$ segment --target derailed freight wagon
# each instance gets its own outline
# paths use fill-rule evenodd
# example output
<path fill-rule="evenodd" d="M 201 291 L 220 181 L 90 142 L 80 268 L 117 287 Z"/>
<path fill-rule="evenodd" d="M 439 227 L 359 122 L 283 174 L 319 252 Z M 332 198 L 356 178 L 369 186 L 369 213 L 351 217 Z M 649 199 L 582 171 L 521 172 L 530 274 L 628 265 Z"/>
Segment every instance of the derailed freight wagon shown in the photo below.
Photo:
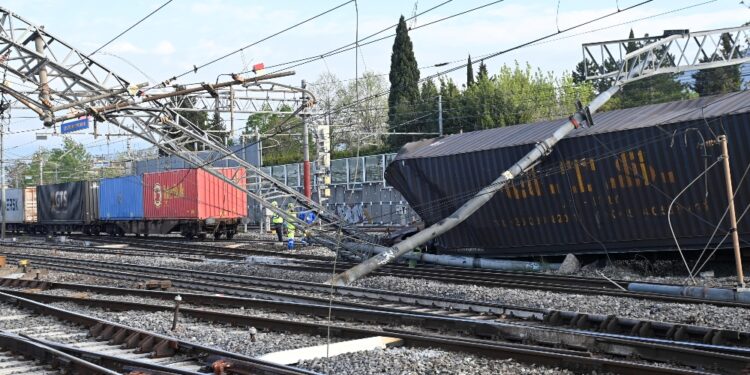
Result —
<path fill-rule="evenodd" d="M 230 239 L 237 233 L 237 227 L 247 215 L 247 195 L 241 190 L 201 169 L 182 169 L 164 172 L 143 174 L 143 187 L 144 219 L 149 226 L 150 233 L 163 233 L 178 232 L 188 238 L 198 237 L 203 238 L 210 234 L 217 240 L 223 236 Z M 241 186 L 246 186 L 246 177 L 244 168 L 217 168 L 216 170 Z"/>
<path fill-rule="evenodd" d="M 80 181 L 36 186 L 38 224 L 30 231 L 46 233 L 61 233 L 82 232 L 86 234 L 99 232 L 98 222 L 99 210 L 99 183 L 95 181 Z"/>
<path fill-rule="evenodd" d="M 523 176 L 516 179 L 465 222 L 435 240 L 433 246 L 439 252 L 496 256 L 525 256 L 576 253 L 632 252 L 669 250 L 677 248 L 668 223 L 669 216 L 681 248 L 690 250 L 731 247 L 726 219 L 722 220 L 727 204 L 722 163 L 715 163 L 721 154 L 721 148 L 705 143 L 721 135 L 727 135 L 736 196 L 735 202 L 739 216 L 750 204 L 750 181 L 744 181 L 750 165 L 750 92 L 737 92 L 723 95 L 594 114 L 594 127 L 576 130 L 559 143 L 544 160 Z M 428 226 L 449 215 L 528 152 L 534 144 L 547 137 L 566 120 L 556 120 L 453 135 L 411 143 L 404 146 L 386 170 L 386 180 L 400 192 Z M 737 227 L 744 247 L 750 243 L 750 220 L 742 220 Z"/>

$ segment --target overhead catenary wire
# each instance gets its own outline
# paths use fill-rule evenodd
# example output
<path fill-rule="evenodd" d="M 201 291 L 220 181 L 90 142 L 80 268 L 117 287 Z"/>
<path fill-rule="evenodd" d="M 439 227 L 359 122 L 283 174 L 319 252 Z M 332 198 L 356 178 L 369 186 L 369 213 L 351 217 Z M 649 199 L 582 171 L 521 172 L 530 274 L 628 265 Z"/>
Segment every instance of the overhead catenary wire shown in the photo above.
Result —
<path fill-rule="evenodd" d="M 123 35 L 131 30 L 163 8 L 174 0 L 168 0 L 156 9 L 148 14 L 132 25 L 117 35 L 86 56 L 89 58 L 113 42 L 119 38 Z"/>
<path fill-rule="evenodd" d="M 204 68 L 217 62 L 241 52 L 245 50 L 284 33 L 323 16 L 328 14 L 355 1 L 353 0 L 348 0 L 334 7 L 307 18 L 295 24 L 278 31 L 242 47 L 227 53 L 221 56 L 199 65 L 194 65 L 194 69 L 188 70 L 169 79 L 169 81 L 173 81 L 191 73 L 195 73 L 200 69 Z"/>
<path fill-rule="evenodd" d="M 495 53 L 485 59 L 492 58 L 517 49 L 522 48 L 538 41 L 576 29 L 600 20 L 605 19 L 621 12 L 627 11 L 651 2 L 652 0 L 646 0 L 616 12 L 612 12 L 604 15 L 593 18 L 560 31 L 560 33 L 556 33 L 545 35 L 535 39 Z M 370 100 L 373 98 L 382 96 L 388 94 L 394 87 L 384 91 L 364 98 L 336 109 L 337 110 L 344 108 L 357 107 L 363 101 Z M 468 64 L 463 65 L 443 71 L 422 79 L 419 82 L 434 78 L 447 73 L 467 66 Z M 296 113 L 289 115 L 279 126 L 279 130 L 275 133 L 280 133 L 287 130 L 281 126 L 289 121 Z M 263 140 L 256 140 L 247 144 L 241 148 L 230 153 L 235 154 Z M 330 110 L 323 113 L 313 114 L 309 117 L 321 117 L 331 112 Z M 205 165 L 207 165 L 226 156 L 222 155 L 217 159 L 213 160 Z M 269 135 L 274 136 L 275 134 Z"/>

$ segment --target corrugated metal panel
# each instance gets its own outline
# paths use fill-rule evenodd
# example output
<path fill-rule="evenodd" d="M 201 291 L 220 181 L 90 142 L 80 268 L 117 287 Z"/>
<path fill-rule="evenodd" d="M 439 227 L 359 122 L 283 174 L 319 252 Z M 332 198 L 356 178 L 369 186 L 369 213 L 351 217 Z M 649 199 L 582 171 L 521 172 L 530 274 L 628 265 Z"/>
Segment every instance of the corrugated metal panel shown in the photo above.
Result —
<path fill-rule="evenodd" d="M 620 110 L 597 113 L 593 115 L 595 126 L 590 128 L 574 130 L 567 138 L 572 138 L 635 129 L 657 125 L 664 125 L 677 123 L 747 111 L 750 99 L 750 92 L 743 91 L 732 93 L 689 100 L 658 104 Z M 445 136 L 441 138 L 428 139 L 408 144 L 402 148 L 396 157 L 397 160 L 448 155 L 535 143 L 543 140 L 551 134 L 568 119 L 559 119 L 529 124 L 525 124 Z"/>
<path fill-rule="evenodd" d="M 198 170 L 199 214 L 200 218 L 239 218 L 247 216 L 247 194 L 218 178 L 203 170 Z M 246 186 L 246 178 L 244 168 L 223 168 L 219 170 L 224 176 L 232 180 L 242 186 Z"/>
<path fill-rule="evenodd" d="M 144 174 L 143 178 L 144 216 L 148 219 L 196 219 L 219 218 L 239 218 L 247 215 L 247 199 L 245 194 L 240 190 L 202 170 L 190 169 L 181 169 L 172 171 Z M 220 170 L 224 175 L 244 184 L 245 176 L 242 169 L 227 168 Z"/>
<path fill-rule="evenodd" d="M 5 219 L 6 223 L 21 223 L 24 221 L 23 190 L 19 189 L 12 188 L 10 189 L 5 189 L 5 198 L 6 202 Z"/>
<path fill-rule="evenodd" d="M 33 223 L 37 222 L 37 197 L 36 193 L 37 191 L 35 187 L 28 187 L 24 189 L 24 200 L 23 198 L 24 206 L 24 221 L 28 223 Z"/>
<path fill-rule="evenodd" d="M 667 224 L 667 209 L 672 199 L 718 157 L 721 152 L 716 147 L 707 149 L 707 158 L 699 146 L 706 139 L 713 139 L 718 134 L 727 134 L 729 141 L 730 158 L 737 193 L 736 204 L 740 212 L 750 205 L 750 181 L 738 186 L 740 178 L 750 164 L 750 154 L 746 146 L 750 141 L 750 106 L 738 102 L 739 98 L 750 99 L 747 92 L 687 102 L 671 103 L 631 110 L 637 126 L 621 124 L 609 128 L 618 130 L 580 135 L 562 140 L 542 163 L 501 192 L 463 224 L 437 239 L 437 247 L 455 252 L 468 252 L 468 248 L 480 248 L 482 254 L 492 256 L 625 251 L 673 248 L 674 243 Z M 431 157 L 417 157 L 413 155 L 429 155 L 428 151 L 412 150 L 387 167 L 386 179 L 399 190 L 427 224 L 433 224 L 451 213 L 529 151 L 529 144 L 516 145 L 483 149 L 477 146 L 469 153 L 457 149 L 455 153 Z M 678 200 L 672 213 L 672 219 L 681 247 L 689 249 L 703 249 L 727 205 L 722 169 L 719 163 Z M 649 122 L 655 123 L 710 99 L 714 104 L 705 108 L 706 118 L 683 114 L 689 120 L 657 126 L 641 126 Z M 742 221 L 738 227 L 742 238 L 750 238 L 750 221 Z M 727 226 L 723 224 L 714 243 L 723 237 Z M 651 114 L 656 121 L 644 120 L 642 112 Z M 607 122 L 600 119 L 597 126 L 607 127 Z"/>
<path fill-rule="evenodd" d="M 98 219 L 98 191 L 98 182 L 81 181 L 74 182 L 37 186 L 37 210 L 39 222 L 43 224 L 87 224 Z"/>
<path fill-rule="evenodd" d="M 99 198 L 100 216 L 101 220 L 138 220 L 143 218 L 143 184 L 141 176 L 125 176 L 116 178 L 104 179 L 100 180 L 100 194 Z"/>

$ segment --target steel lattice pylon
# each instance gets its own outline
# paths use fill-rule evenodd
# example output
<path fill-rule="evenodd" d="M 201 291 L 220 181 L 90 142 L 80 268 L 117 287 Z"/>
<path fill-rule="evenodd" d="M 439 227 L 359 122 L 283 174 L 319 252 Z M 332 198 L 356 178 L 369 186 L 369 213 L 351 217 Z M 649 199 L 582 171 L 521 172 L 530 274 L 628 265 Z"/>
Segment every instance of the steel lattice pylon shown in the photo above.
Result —
<path fill-rule="evenodd" d="M 617 78 L 619 82 L 624 77 L 631 81 L 663 73 L 677 73 L 699 69 L 708 69 L 744 63 L 750 60 L 750 26 L 737 27 L 696 32 L 685 30 L 667 30 L 660 36 L 617 40 L 584 44 L 582 47 L 586 79 Z M 726 38 L 729 50 L 722 54 L 722 38 Z"/>
<path fill-rule="evenodd" d="M 321 219 L 329 223 L 328 229 L 337 229 L 345 223 L 318 203 L 308 200 L 300 193 L 235 155 L 223 145 L 217 135 L 205 131 L 180 116 L 172 98 L 179 97 L 192 97 L 199 107 L 206 106 L 213 109 L 216 104 L 212 93 L 222 98 L 229 87 L 243 85 L 236 93 L 245 93 L 247 100 L 235 100 L 232 105 L 242 102 L 245 110 L 252 110 L 253 106 L 268 100 L 275 87 L 283 87 L 283 94 L 290 98 L 288 102 L 295 104 L 295 110 L 289 115 L 296 115 L 308 109 L 315 101 L 292 97 L 295 88 L 266 81 L 294 73 L 282 73 L 245 78 L 234 75 L 232 81 L 213 84 L 204 84 L 184 86 L 166 94 L 162 88 L 155 94 L 143 93 L 146 84 L 133 84 L 58 38 L 8 10 L 0 7 L 0 61 L 8 77 L 37 90 L 15 90 L 9 81 L 0 83 L 0 90 L 8 94 L 39 115 L 46 125 L 87 115 L 94 116 L 96 121 L 106 121 L 150 143 L 166 153 L 175 155 L 246 192 L 249 197 L 268 209 L 305 228 L 309 225 L 271 205 L 271 200 L 282 197 L 296 201 L 297 205 L 317 211 Z M 248 171 L 248 178 L 255 182 L 254 188 L 236 182 L 205 166 L 207 162 L 185 146 L 189 144 L 196 144 L 213 154 L 211 160 L 230 159 Z M 347 225 L 344 232 L 362 239 L 367 237 Z M 211 100 L 203 101 L 202 96 L 207 92 Z M 262 92 L 265 96 L 252 96 Z M 328 237 L 321 233 L 323 239 Z"/>

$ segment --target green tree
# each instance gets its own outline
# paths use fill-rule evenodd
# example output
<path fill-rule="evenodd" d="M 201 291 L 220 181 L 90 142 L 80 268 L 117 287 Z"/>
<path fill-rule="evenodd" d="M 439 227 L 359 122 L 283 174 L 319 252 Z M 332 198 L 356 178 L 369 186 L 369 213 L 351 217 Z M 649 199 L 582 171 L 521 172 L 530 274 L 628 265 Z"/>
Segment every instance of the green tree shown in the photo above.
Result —
<path fill-rule="evenodd" d="M 692 88 L 701 96 L 706 96 L 730 92 L 740 90 L 742 82 L 740 69 L 739 65 L 728 66 L 710 69 L 700 70 L 693 74 L 694 81 Z M 722 60 L 718 56 L 725 58 L 737 57 L 740 51 L 732 52 L 731 37 L 727 32 L 721 35 L 721 47 L 719 51 L 712 56 L 702 59 L 702 62 Z"/>
<path fill-rule="evenodd" d="M 40 184 L 40 174 L 43 175 L 43 184 L 68 182 L 94 179 L 99 177 L 97 173 L 94 169 L 94 159 L 88 152 L 83 144 L 77 142 L 70 137 L 64 137 L 62 148 L 55 148 L 50 150 L 40 149 L 32 155 L 31 162 L 20 168 L 22 175 L 17 175 L 19 185 L 26 186 L 34 186 Z"/>
<path fill-rule="evenodd" d="M 401 127 L 401 123 L 411 120 L 410 112 L 419 97 L 419 89 L 418 84 L 420 74 L 413 50 L 413 46 L 408 33 L 408 29 L 403 16 L 401 16 L 397 27 L 396 34 L 392 50 L 390 70 L 389 74 L 390 90 L 388 98 L 388 104 L 389 110 L 388 123 L 391 128 L 398 126 L 402 132 L 410 132 L 416 129 L 419 124 L 406 124 Z M 388 143 L 393 147 L 399 147 L 405 143 L 419 138 L 408 136 L 399 136 L 393 135 L 388 138 Z"/>
<path fill-rule="evenodd" d="M 470 54 L 467 63 L 467 77 L 466 86 L 467 88 L 473 85 L 475 82 L 473 70 L 473 65 Z"/>
<path fill-rule="evenodd" d="M 244 133 L 246 136 L 255 134 L 256 129 L 260 131 L 260 136 L 263 140 L 262 147 L 263 165 L 273 165 L 300 162 L 303 158 L 302 149 L 302 139 L 300 135 L 302 131 L 302 123 L 300 119 L 296 117 L 284 122 L 288 115 L 275 113 L 257 113 L 249 116 L 245 126 Z M 294 110 L 287 105 L 282 105 L 276 110 L 279 112 L 290 112 Z M 273 111 L 269 104 L 264 104 L 261 110 L 269 112 Z M 310 141 L 311 152 L 314 152 L 314 142 Z M 250 142 L 254 142 L 254 137 L 250 136 Z"/>
<path fill-rule="evenodd" d="M 635 81 L 624 85 L 618 96 L 621 104 L 621 108 L 627 108 L 686 99 L 690 98 L 690 93 L 686 84 L 679 82 L 677 74 L 660 74 Z M 635 40 L 632 28 L 628 37 L 633 41 L 628 42 L 626 49 L 627 52 L 631 52 L 643 46 L 643 44 Z M 657 51 L 656 58 L 658 59 L 662 58 Z"/>
<path fill-rule="evenodd" d="M 422 83 L 420 91 L 420 99 L 419 104 L 415 107 L 418 111 L 411 116 L 419 119 L 416 123 L 418 124 L 417 128 L 418 132 L 427 133 L 437 133 L 439 128 L 437 117 L 438 117 L 437 104 L 439 92 L 436 86 L 432 80 L 427 80 Z M 390 129 L 397 132 L 402 131 L 399 129 Z M 418 138 L 424 138 L 427 136 L 418 136 Z"/>
<path fill-rule="evenodd" d="M 483 60 L 480 61 L 479 69 L 477 75 L 477 81 L 484 79 L 489 79 L 489 77 L 487 67 Z"/>
<path fill-rule="evenodd" d="M 469 129 L 466 125 L 466 121 L 462 116 L 463 109 L 462 94 L 451 78 L 440 78 L 440 93 L 442 100 L 443 114 L 444 130 L 444 134 L 453 134 L 462 132 L 465 129 Z"/>

